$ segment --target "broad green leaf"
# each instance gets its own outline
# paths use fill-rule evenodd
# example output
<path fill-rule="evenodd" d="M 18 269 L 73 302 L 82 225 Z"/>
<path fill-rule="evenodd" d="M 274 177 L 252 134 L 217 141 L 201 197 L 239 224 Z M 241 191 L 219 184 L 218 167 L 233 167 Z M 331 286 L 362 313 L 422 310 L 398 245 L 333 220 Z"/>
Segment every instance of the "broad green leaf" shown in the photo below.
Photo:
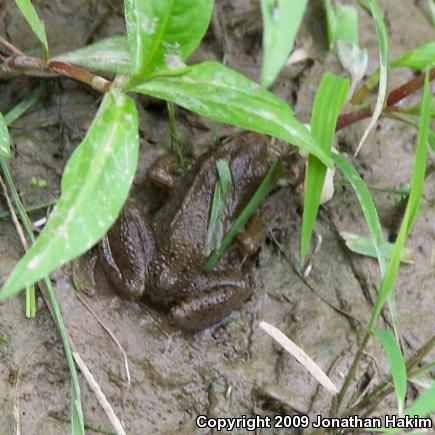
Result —
<path fill-rule="evenodd" d="M 369 190 L 361 177 L 353 166 L 341 155 L 333 153 L 332 156 L 337 167 L 342 171 L 354 190 L 358 198 L 360 204 L 368 227 L 372 237 L 382 275 L 385 273 L 388 262 L 388 255 L 381 226 L 375 204 Z"/>
<path fill-rule="evenodd" d="M 338 41 L 345 41 L 353 44 L 357 46 L 358 44 L 358 19 L 357 10 L 353 6 L 345 5 L 338 3 L 333 4 L 331 0 L 324 0 L 324 5 L 326 14 L 329 48 L 331 51 L 335 49 Z"/>
<path fill-rule="evenodd" d="M 37 38 L 41 43 L 43 47 L 44 51 L 44 55 L 47 60 L 48 56 L 48 44 L 45 29 L 44 23 L 40 20 L 30 0 L 14 0 L 29 25 Z"/>
<path fill-rule="evenodd" d="M 114 90 L 105 95 L 101 106 L 85 138 L 69 159 L 64 171 L 61 184 L 61 196 L 49 218 L 48 222 L 31 248 L 17 264 L 0 292 L 0 298 L 11 296 L 87 250 L 103 236 L 114 222 L 127 196 L 135 172 L 138 155 L 138 125 L 136 108 L 132 99 L 118 91 Z"/>
<path fill-rule="evenodd" d="M 398 415 L 402 415 L 405 403 L 407 384 L 407 378 L 405 362 L 399 346 L 394 336 L 389 331 L 381 329 L 376 330 L 376 336 L 378 337 L 382 344 L 387 357 L 394 385 L 398 406 Z"/>
<path fill-rule="evenodd" d="M 225 159 L 219 159 L 216 164 L 218 175 L 218 180 L 215 185 L 213 198 L 207 233 L 204 249 L 204 255 L 208 257 L 213 250 L 219 249 L 223 236 L 223 222 L 225 206 L 225 202 L 232 182 L 231 173 L 228 163 Z"/>
<path fill-rule="evenodd" d="M 435 41 L 431 41 L 431 42 L 424 44 L 413 50 L 407 52 L 395 59 L 390 63 L 391 68 L 403 67 L 407 67 L 418 70 L 423 69 L 433 64 L 435 59 Z"/>
<path fill-rule="evenodd" d="M 317 90 L 313 106 L 311 122 L 311 133 L 319 145 L 325 152 L 329 154 L 331 149 L 333 139 L 335 132 L 336 122 L 348 93 L 348 80 L 334 75 L 330 73 L 325 73 L 321 81 Z M 314 155 L 310 155 L 308 161 L 305 182 L 304 208 L 303 215 L 303 225 L 301 235 L 301 258 L 303 259 L 308 251 L 315 221 L 320 203 L 320 199 L 327 169 L 323 163 Z"/>
<path fill-rule="evenodd" d="M 234 222 L 222 241 L 220 248 L 212 254 L 205 264 L 203 269 L 206 271 L 211 271 L 221 256 L 225 251 L 239 231 L 253 214 L 270 192 L 276 185 L 278 179 L 282 176 L 283 170 L 282 162 L 278 159 L 272 166 L 268 172 L 260 185 L 248 203 Z"/>
<path fill-rule="evenodd" d="M 379 75 L 379 88 L 375 107 L 371 118 L 369 124 L 364 132 L 362 137 L 358 145 L 355 155 L 359 152 L 368 135 L 376 123 L 383 109 L 387 89 L 388 67 L 388 38 L 385 23 L 383 19 L 382 12 L 376 0 L 367 0 L 374 20 L 375 24 L 379 47 L 380 70 Z"/>
<path fill-rule="evenodd" d="M 294 2 L 286 0 L 261 0 L 261 5 L 263 20 L 263 61 L 261 82 L 262 86 L 267 87 L 272 84 L 281 69 L 284 65 L 293 47 L 295 38 L 301 24 L 307 2 L 307 0 L 299 0 Z"/>
<path fill-rule="evenodd" d="M 10 146 L 10 138 L 6 122 L 2 114 L 0 112 L 0 157 L 4 157 L 5 158 L 10 157 L 11 153 Z"/>
<path fill-rule="evenodd" d="M 115 36 L 106 38 L 84 47 L 55 57 L 53 60 L 65 62 L 73 64 L 93 70 L 127 74 L 130 72 L 130 55 L 127 38 L 126 36 Z"/>
<path fill-rule="evenodd" d="M 132 63 L 131 68 L 131 75 L 142 78 L 154 70 L 178 68 L 188 56 L 197 48 L 207 29 L 210 21 L 214 3 L 214 0 L 125 0 L 125 16 Z"/>
<path fill-rule="evenodd" d="M 339 233 L 343 238 L 348 249 L 353 252 L 359 254 L 371 257 L 377 258 L 377 254 L 375 246 L 372 240 L 368 238 L 355 234 L 343 231 Z M 404 248 L 401 258 L 402 263 L 410 264 L 414 264 L 414 252 L 410 249 Z M 388 257 L 391 255 L 394 245 L 390 243 L 386 243 L 385 246 Z"/>
<path fill-rule="evenodd" d="M 187 73 L 175 76 L 158 77 L 140 84 L 131 90 L 173 102 L 189 110 L 217 121 L 226 123 L 273 136 L 293 144 L 315 155 L 325 164 L 330 167 L 332 163 L 330 156 L 318 146 L 316 141 L 302 123 L 295 118 L 293 112 L 288 104 L 239 73 L 216 62 L 205 62 L 190 67 Z"/>
<path fill-rule="evenodd" d="M 382 282 L 372 314 L 370 322 L 370 331 L 374 331 L 378 317 L 386 300 L 392 291 L 398 271 L 402 251 L 417 214 L 422 197 L 426 168 L 430 115 L 429 111 L 430 97 L 430 84 L 428 74 L 426 72 L 422 103 L 422 107 L 415 159 L 412 176 L 410 193 L 407 205 L 397 239 L 394 246 L 393 252 Z"/>

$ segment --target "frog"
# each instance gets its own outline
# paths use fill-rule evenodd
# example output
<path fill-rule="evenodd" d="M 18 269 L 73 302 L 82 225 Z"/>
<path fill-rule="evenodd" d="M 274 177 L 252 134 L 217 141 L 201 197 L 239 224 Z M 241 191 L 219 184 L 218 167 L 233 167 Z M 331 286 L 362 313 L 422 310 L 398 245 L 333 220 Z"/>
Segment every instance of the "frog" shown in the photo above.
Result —
<path fill-rule="evenodd" d="M 151 168 L 149 173 L 163 177 L 163 187 L 169 191 L 167 200 L 150 221 L 146 219 L 144 212 L 139 207 L 124 207 L 119 217 L 100 244 L 100 262 L 111 284 L 119 291 L 128 297 L 146 301 L 166 311 L 173 326 L 192 332 L 203 330 L 220 322 L 240 307 L 250 296 L 251 290 L 239 269 L 204 271 L 206 238 L 214 191 L 218 178 L 216 162 L 225 158 L 230 169 L 232 180 L 231 189 L 226 198 L 223 220 L 223 233 L 225 234 L 259 186 L 269 168 L 266 136 L 251 132 L 244 132 L 224 141 L 219 146 L 201 155 L 187 172 L 175 178 L 164 174 L 158 165 Z"/>

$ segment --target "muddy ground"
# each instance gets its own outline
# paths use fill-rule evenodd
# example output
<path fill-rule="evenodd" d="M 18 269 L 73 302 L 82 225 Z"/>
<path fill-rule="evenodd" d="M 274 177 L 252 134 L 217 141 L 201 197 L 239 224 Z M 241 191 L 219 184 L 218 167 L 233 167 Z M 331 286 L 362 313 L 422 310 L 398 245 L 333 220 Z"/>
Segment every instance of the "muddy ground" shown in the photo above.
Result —
<path fill-rule="evenodd" d="M 52 275 L 65 322 L 78 350 L 130 434 L 206 433 L 195 428 L 194 419 L 199 413 L 214 416 L 268 415 L 299 412 L 313 415 L 327 412 L 331 398 L 297 362 L 296 362 L 257 327 L 261 318 L 276 325 L 298 344 L 330 375 L 334 383 L 340 384 L 367 323 L 380 276 L 376 261 L 349 253 L 338 235 L 340 231 L 368 234 L 357 200 L 348 185 L 339 185 L 332 201 L 322 208 L 316 229 L 324 238 L 312 272 L 306 280 L 301 279 L 298 256 L 301 216 L 295 193 L 285 188 L 276 190 L 262 207 L 269 235 L 259 254 L 251 262 L 249 277 L 254 293 L 243 308 L 222 325 L 192 336 L 170 328 L 164 318 L 145 305 L 122 299 L 103 284 L 87 301 L 116 336 L 127 352 L 132 384 L 128 387 L 120 351 L 74 294 L 70 264 Z M 42 299 L 38 297 L 37 319 L 27 321 L 23 312 L 23 297 L 0 302 L 0 434 L 12 434 L 15 428 L 14 405 L 16 398 L 22 434 L 67 434 L 71 429 L 62 419 L 70 414 L 70 389 L 68 369 L 54 325 Z M 11 164 L 14 179 L 25 203 L 33 206 L 58 196 L 63 164 L 86 133 L 101 97 L 85 87 L 65 79 L 49 81 L 43 98 L 11 128 L 15 152 Z M 435 228 L 434 209 L 435 187 L 434 154 L 430 153 L 424 203 L 407 246 L 415 251 L 415 264 L 402 267 L 397 284 L 398 314 L 408 356 L 435 333 L 434 269 L 435 253 Z M 200 49 L 192 57 L 194 61 L 205 59 L 220 60 L 258 81 L 261 62 L 261 23 L 248 0 L 217 2 L 213 22 Z M 52 54 L 58 54 L 110 35 L 123 33 L 122 1 L 37 1 L 33 1 L 46 24 Z M 284 68 L 272 90 L 293 105 L 299 118 L 308 123 L 316 86 L 325 70 L 341 72 L 335 56 L 327 52 L 323 14 L 318 2 L 311 2 L 296 45 L 307 50 L 313 60 Z M 417 131 L 382 118 L 354 163 L 370 187 L 392 190 L 410 179 Z M 139 97 L 141 122 L 140 162 L 131 195 L 150 208 L 145 168 L 169 147 L 169 130 L 165 106 Z M 391 57 L 435 38 L 435 33 L 416 1 L 381 0 L 389 29 Z M 27 53 L 38 54 L 39 46 L 13 4 L 7 0 L 0 12 L 0 32 Z M 211 123 L 180 109 L 176 112 L 181 140 L 197 154 L 212 142 Z M 4 281 L 23 251 L 11 221 L 0 220 L 0 282 Z M 5 113 L 41 82 L 36 79 L 20 78 L 0 82 L 0 110 Z M 110 423 L 80 373 L 85 423 L 111 431 Z M 386 363 L 378 346 L 371 344 L 357 377 L 365 376 L 372 386 L 387 374 Z M 394 234 L 397 225 L 396 195 L 372 190 L 387 237 Z M 377 67 L 377 43 L 372 19 L 360 9 L 360 43 L 369 50 L 369 73 Z M 353 152 L 367 122 L 362 122 L 340 132 L 336 145 L 348 154 Z M 389 86 L 396 85 L 411 77 L 410 71 L 394 71 Z M 386 400 L 375 413 L 394 411 L 394 401 Z M 47 180 L 45 188 L 32 184 L 32 177 Z M 218 135 L 235 129 L 218 125 Z M 45 212 L 31 214 L 34 221 Z M 410 398 L 418 392 L 411 386 Z M 14 387 L 20 373 L 17 392 Z"/>

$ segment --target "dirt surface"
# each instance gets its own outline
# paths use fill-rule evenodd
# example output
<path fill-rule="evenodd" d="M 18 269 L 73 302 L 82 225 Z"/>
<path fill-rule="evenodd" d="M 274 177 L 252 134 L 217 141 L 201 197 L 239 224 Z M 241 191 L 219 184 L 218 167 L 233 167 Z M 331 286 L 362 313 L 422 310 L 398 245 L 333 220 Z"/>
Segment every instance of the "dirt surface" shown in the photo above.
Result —
<path fill-rule="evenodd" d="M 340 384 L 367 323 L 380 276 L 376 261 L 349 253 L 338 235 L 340 231 L 368 234 L 361 211 L 350 186 L 341 185 L 330 203 L 322 207 L 316 229 L 324 239 L 310 276 L 305 280 L 300 277 L 299 248 L 301 213 L 294 193 L 285 188 L 276 189 L 263 206 L 268 236 L 248 275 L 254 291 L 249 301 L 224 324 L 192 336 L 170 328 L 164 318 L 145 305 L 120 298 L 104 285 L 86 300 L 127 351 L 132 384 L 128 387 L 122 357 L 117 347 L 73 292 L 71 265 L 52 275 L 65 322 L 80 354 L 130 434 L 183 434 L 206 433 L 195 428 L 194 419 L 199 413 L 214 416 L 268 415 L 296 413 L 326 414 L 331 398 L 299 364 L 258 328 L 258 320 L 267 319 L 300 345 L 330 376 L 336 384 Z M 70 415 L 70 384 L 65 358 L 54 325 L 40 297 L 36 320 L 24 318 L 22 296 L 0 303 L 0 434 L 13 434 L 18 415 L 22 434 L 70 434 L 69 424 L 61 420 Z M 38 204 L 59 196 L 60 177 L 66 160 L 83 137 L 99 104 L 100 96 L 85 87 L 64 79 L 47 82 L 43 98 L 10 129 L 15 149 L 11 167 L 16 184 L 26 205 Z M 407 356 L 435 333 L 434 283 L 435 239 L 434 199 L 435 187 L 434 154 L 430 153 L 425 195 L 420 214 L 407 245 L 415 252 L 415 265 L 402 267 L 396 288 L 400 323 Z M 255 80 L 259 79 L 261 60 L 261 21 L 249 1 L 217 2 L 213 22 L 200 49 L 192 57 L 193 61 L 212 59 L 224 62 Z M 45 21 L 52 54 L 64 52 L 106 36 L 124 32 L 121 1 L 38 1 L 33 2 Z M 296 44 L 308 51 L 313 60 L 284 68 L 272 90 L 291 104 L 304 122 L 308 122 L 316 87 L 324 71 L 342 71 L 334 55 L 327 52 L 323 17 L 319 2 L 312 1 Z M 370 187 L 393 190 L 410 179 L 417 131 L 383 118 L 354 163 Z M 153 100 L 138 98 L 141 121 L 140 160 L 132 195 L 147 207 L 154 207 L 147 198 L 146 168 L 169 147 L 169 129 L 165 107 Z M 435 31 L 414 1 L 381 0 L 389 29 L 391 57 L 435 38 Z M 38 54 L 38 44 L 11 1 L 7 0 L 0 14 L 0 31 L 25 52 Z M 195 155 L 212 143 L 211 122 L 178 109 L 177 113 L 179 136 Z M 0 220 L 0 275 L 2 283 L 23 252 L 11 221 Z M 36 79 L 18 78 L 0 82 L 0 111 L 8 111 L 41 82 Z M 374 384 L 387 374 L 387 365 L 378 346 L 371 344 L 357 377 Z M 112 431 L 106 416 L 80 373 L 85 423 Z M 372 190 L 387 237 L 394 234 L 397 226 L 397 196 Z M 377 43 L 372 19 L 360 9 L 360 44 L 369 50 L 369 73 L 378 66 Z M 366 124 L 362 122 L 339 133 L 336 146 L 350 154 L 354 150 Z M 409 71 L 394 71 L 389 86 L 397 85 L 412 76 Z M 394 411 L 394 402 L 387 400 L 376 412 Z M 47 180 L 45 188 L 32 184 L 32 177 Z M 235 130 L 226 126 L 217 126 L 218 135 Z M 34 221 L 45 214 L 39 211 L 31 216 Z M 411 386 L 411 398 L 418 390 Z"/>

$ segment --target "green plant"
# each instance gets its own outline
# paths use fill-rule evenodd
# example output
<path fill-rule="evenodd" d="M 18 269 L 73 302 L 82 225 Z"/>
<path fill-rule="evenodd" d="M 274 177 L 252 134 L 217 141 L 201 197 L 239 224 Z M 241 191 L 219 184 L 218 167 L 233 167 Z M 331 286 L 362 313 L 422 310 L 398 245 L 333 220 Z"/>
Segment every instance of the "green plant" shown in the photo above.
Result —
<path fill-rule="evenodd" d="M 339 114 L 348 97 L 349 84 L 346 79 L 325 72 L 314 101 L 310 132 L 295 116 L 288 104 L 265 89 L 273 82 L 291 50 L 307 1 L 300 2 L 296 13 L 283 1 L 261 1 L 264 24 L 264 61 L 261 86 L 222 64 L 213 61 L 188 66 L 183 62 L 198 46 L 210 23 L 214 0 L 125 0 L 127 36 L 115 36 L 50 60 L 44 26 L 29 1 L 16 0 L 17 4 L 44 48 L 42 59 L 27 56 L 2 38 L 0 44 L 12 53 L 1 65 L 2 71 L 46 73 L 69 77 L 84 83 L 105 94 L 102 103 L 88 132 L 67 163 L 61 182 L 61 195 L 42 232 L 14 269 L 0 292 L 0 299 L 12 296 L 90 248 L 105 234 L 117 217 L 127 197 L 136 168 L 138 156 L 138 123 L 136 105 L 128 93 L 140 93 L 159 98 L 215 120 L 276 137 L 309 152 L 301 249 L 301 257 L 307 253 L 319 205 L 326 170 L 335 164 L 343 173 L 357 193 L 373 240 L 383 279 L 366 338 L 358 353 L 333 410 L 339 412 L 341 401 L 369 337 L 375 332 L 377 318 L 386 300 L 391 297 L 403 246 L 413 223 L 421 196 L 428 139 L 435 146 L 429 120 L 433 113 L 430 109 L 429 81 L 435 78 L 435 69 L 430 70 L 387 94 L 387 74 L 389 68 L 406 67 L 419 70 L 432 66 L 435 55 L 435 44 L 431 42 L 402 55 L 388 64 L 388 45 L 387 34 L 381 11 L 375 0 L 368 0 L 366 5 L 375 20 L 380 50 L 380 70 L 371 76 L 352 97 L 349 111 Z M 407 115 L 406 121 L 419 128 L 418 150 L 408 206 L 399 237 L 389 258 L 375 206 L 369 191 L 353 166 L 340 155 L 331 151 L 334 132 L 363 118 L 372 117 L 370 125 L 360 142 L 360 146 L 379 116 L 400 116 Z M 226 235 L 219 235 L 215 250 L 205 265 L 206 270 L 210 270 L 238 231 L 275 184 L 281 172 L 281 162 L 277 160 L 258 190 Z M 347 24 L 338 35 L 336 20 L 328 0 L 327 5 L 331 48 L 342 38 L 357 43 L 355 14 L 349 9 L 338 7 L 340 22 Z M 63 339 L 73 380 L 73 428 L 79 433 L 83 432 L 79 391 L 68 341 L 63 333 Z M 0 155 L 4 166 L 10 155 L 9 136 L 6 125 L 14 120 L 28 105 L 24 104 L 0 119 Z M 424 97 L 418 105 L 405 109 L 397 107 L 397 103 L 424 85 Z M 399 409 L 403 409 L 403 376 L 396 376 L 397 367 L 392 367 L 393 379 L 398 388 Z M 385 348 L 397 355 L 398 349 L 391 342 L 395 339 L 380 332 Z M 368 94 L 378 84 L 379 88 L 375 104 L 365 101 Z M 117 73 L 113 82 L 90 71 Z M 216 186 L 216 198 L 224 197 L 225 186 Z M 51 306 L 56 307 L 54 293 L 49 288 L 48 293 Z M 56 322 L 62 335 L 61 318 L 54 308 Z M 218 228 L 219 205 L 216 206 L 214 227 Z"/>

